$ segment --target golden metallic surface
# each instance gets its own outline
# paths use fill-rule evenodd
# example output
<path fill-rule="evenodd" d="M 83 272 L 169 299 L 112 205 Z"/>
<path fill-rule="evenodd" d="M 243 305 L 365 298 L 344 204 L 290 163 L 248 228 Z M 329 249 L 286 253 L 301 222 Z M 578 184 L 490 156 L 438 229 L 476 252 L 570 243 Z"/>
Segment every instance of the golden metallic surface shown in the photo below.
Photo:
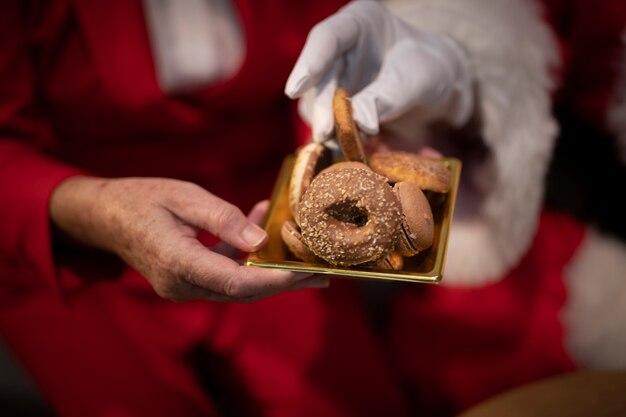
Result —
<path fill-rule="evenodd" d="M 370 267 L 340 267 L 327 264 L 313 264 L 304 262 L 297 259 L 289 252 L 281 238 L 281 227 L 284 221 L 292 217 L 289 206 L 289 181 L 295 159 L 294 155 L 285 159 L 273 191 L 267 218 L 264 227 L 269 235 L 269 243 L 259 251 L 249 255 L 245 265 L 276 269 L 323 274 L 328 274 L 361 279 L 429 283 L 439 283 L 443 277 L 449 233 L 452 220 L 461 171 L 461 162 L 454 158 L 442 158 L 443 163 L 451 169 L 451 183 L 450 192 L 443 194 L 431 192 L 426 193 L 432 208 L 435 224 L 433 245 L 428 249 L 415 256 L 404 259 L 404 266 L 402 270 L 396 271 L 377 269 Z"/>

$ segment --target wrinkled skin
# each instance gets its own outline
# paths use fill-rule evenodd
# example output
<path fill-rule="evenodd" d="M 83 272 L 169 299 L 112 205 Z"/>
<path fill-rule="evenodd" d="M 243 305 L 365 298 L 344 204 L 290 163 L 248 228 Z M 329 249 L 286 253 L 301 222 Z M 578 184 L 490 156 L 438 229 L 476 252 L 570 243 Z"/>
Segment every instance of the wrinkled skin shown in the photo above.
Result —
<path fill-rule="evenodd" d="M 243 266 L 232 258 L 240 251 L 249 252 L 260 249 L 267 241 L 267 235 L 258 225 L 263 219 L 268 207 L 267 201 L 258 203 L 247 217 L 236 207 L 192 183 L 162 178 L 138 178 L 104 179 L 77 175 L 64 181 L 54 191 L 50 204 L 50 219 L 63 233 L 79 243 L 115 253 L 144 276 L 161 297 L 177 301 L 204 299 L 215 301 L 247 302 L 291 290 L 311 287 L 315 288 L 328 286 L 328 278 L 305 274 Z M 209 249 L 196 238 L 202 228 L 223 240 L 216 247 Z"/>

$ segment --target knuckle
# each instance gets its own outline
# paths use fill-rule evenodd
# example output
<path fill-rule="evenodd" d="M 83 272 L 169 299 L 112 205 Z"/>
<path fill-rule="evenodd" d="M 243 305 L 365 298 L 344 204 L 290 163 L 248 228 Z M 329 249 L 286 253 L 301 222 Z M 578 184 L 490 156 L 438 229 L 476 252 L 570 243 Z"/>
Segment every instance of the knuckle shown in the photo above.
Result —
<path fill-rule="evenodd" d="M 156 284 L 153 287 L 156 293 L 162 298 L 175 301 L 182 301 L 182 296 L 176 287 L 170 280 L 165 279 L 160 281 Z"/>
<path fill-rule="evenodd" d="M 246 282 L 250 281 L 246 277 L 246 271 L 241 267 L 239 267 L 237 273 L 233 274 L 224 281 L 223 288 L 223 292 L 227 297 L 238 300 L 242 300 L 251 296 L 250 289 Z"/>
<path fill-rule="evenodd" d="M 189 196 L 196 197 L 194 196 L 201 195 L 207 193 L 208 193 L 208 191 L 196 183 L 184 181 L 180 183 L 181 189 Z"/>
<path fill-rule="evenodd" d="M 161 271 L 162 274 L 167 275 L 171 274 L 172 272 L 176 270 L 177 266 L 173 255 L 170 251 L 164 250 L 166 251 L 158 251 L 158 254 L 155 254 L 154 259 L 155 268 Z"/>
<path fill-rule="evenodd" d="M 184 290 L 188 285 L 187 283 L 189 279 L 189 272 L 182 268 L 179 262 L 175 261 L 170 257 L 170 259 L 165 258 L 160 261 L 161 275 L 160 277 L 153 286 L 154 289 L 159 296 L 166 299 L 174 301 L 185 301 L 189 299 L 189 294 Z"/>
<path fill-rule="evenodd" d="M 225 203 L 219 205 L 214 208 L 211 213 L 214 223 L 220 229 L 230 225 L 232 225 L 240 221 L 243 216 L 243 214 L 237 207 L 230 203 L 225 202 Z"/>
<path fill-rule="evenodd" d="M 243 291 L 241 283 L 239 279 L 235 275 L 225 281 L 223 289 L 223 293 L 228 297 L 233 298 L 239 298 L 243 296 Z"/>

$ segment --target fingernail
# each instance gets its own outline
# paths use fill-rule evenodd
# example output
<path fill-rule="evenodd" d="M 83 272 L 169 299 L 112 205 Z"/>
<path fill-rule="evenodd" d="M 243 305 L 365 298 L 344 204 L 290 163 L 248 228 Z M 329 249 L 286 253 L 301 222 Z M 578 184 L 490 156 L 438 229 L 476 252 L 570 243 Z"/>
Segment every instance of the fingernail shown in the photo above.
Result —
<path fill-rule="evenodd" d="M 267 237 L 267 233 L 262 229 L 258 226 L 254 224 L 250 224 L 244 228 L 241 235 L 244 241 L 251 246 L 255 248 L 261 244 Z"/>

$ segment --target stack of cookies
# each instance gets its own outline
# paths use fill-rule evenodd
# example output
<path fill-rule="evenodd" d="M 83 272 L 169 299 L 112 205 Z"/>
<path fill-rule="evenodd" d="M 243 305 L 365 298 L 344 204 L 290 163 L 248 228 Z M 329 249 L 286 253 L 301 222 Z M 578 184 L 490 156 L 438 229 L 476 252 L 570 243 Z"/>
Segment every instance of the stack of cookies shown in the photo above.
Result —
<path fill-rule="evenodd" d="M 433 246 L 434 222 L 431 206 L 424 192 L 447 193 L 450 186 L 450 170 L 440 161 L 408 152 L 379 152 L 367 156 L 362 145 L 361 135 L 353 119 L 350 97 L 345 89 L 338 89 L 334 98 L 335 131 L 344 159 L 339 161 L 333 161 L 331 150 L 319 143 L 309 143 L 298 150 L 289 185 L 289 203 L 292 217 L 283 224 L 281 232 L 282 239 L 295 257 L 308 263 L 347 266 L 358 265 L 390 270 L 402 270 L 405 257 L 411 257 Z"/>

